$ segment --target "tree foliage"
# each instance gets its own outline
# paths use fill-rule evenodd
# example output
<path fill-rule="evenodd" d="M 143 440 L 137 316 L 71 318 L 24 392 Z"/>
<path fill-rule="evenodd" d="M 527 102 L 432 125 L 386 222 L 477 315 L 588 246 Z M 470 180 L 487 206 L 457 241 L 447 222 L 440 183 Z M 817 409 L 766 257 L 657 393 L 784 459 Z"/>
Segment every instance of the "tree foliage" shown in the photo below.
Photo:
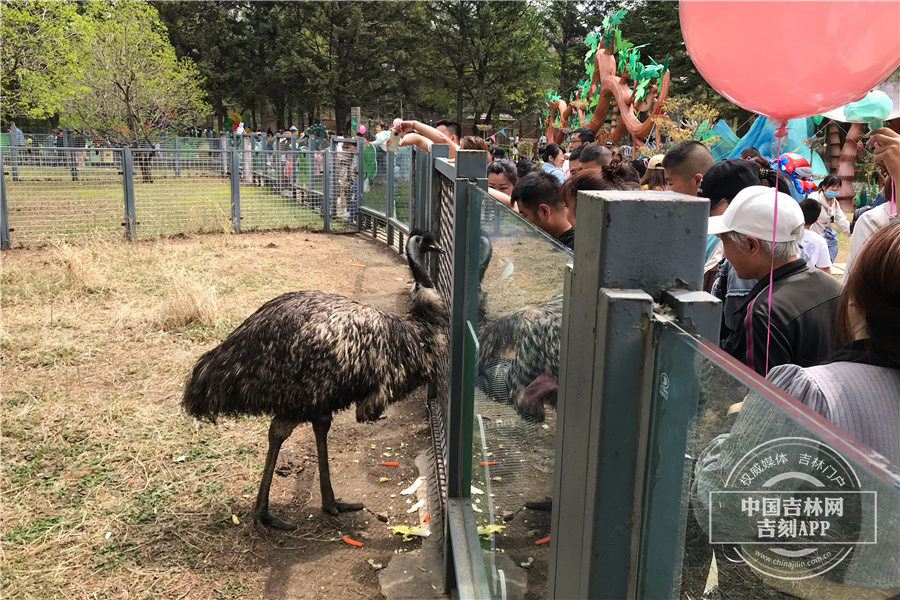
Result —
<path fill-rule="evenodd" d="M 75 90 L 75 81 L 80 73 L 76 49 L 80 19 L 74 2 L 15 0 L 4 2 L 0 15 L 0 89 L 2 96 L 1 108 L 3 121 L 12 121 L 20 117 L 40 119 L 53 117 L 61 108 L 63 100 Z"/>
<path fill-rule="evenodd" d="M 202 121 L 210 108 L 202 101 L 201 78 L 191 61 L 176 58 L 165 28 L 160 22 L 155 8 L 145 2 L 110 1 L 96 0 L 83 4 L 83 18 L 76 47 L 81 67 L 81 76 L 75 81 L 79 91 L 63 100 L 63 119 L 69 125 L 121 140 L 139 136 L 150 140 L 169 126 L 192 125 Z"/>
<path fill-rule="evenodd" d="M 670 56 L 669 68 L 672 74 L 670 98 L 682 97 L 688 99 L 688 104 L 706 105 L 725 119 L 740 117 L 745 118 L 751 114 L 734 105 L 720 95 L 707 83 L 696 69 L 686 49 L 681 32 L 678 6 L 678 2 L 659 2 L 643 0 L 634 4 L 620 25 L 623 35 L 636 43 L 645 45 L 644 53 L 655 57 Z"/>
<path fill-rule="evenodd" d="M 482 112 L 487 114 L 486 122 L 490 123 L 496 110 L 504 109 L 516 114 L 537 106 L 543 87 L 553 74 L 547 60 L 548 53 L 542 16 L 532 3 L 519 2 L 440 1 L 434 3 L 434 39 L 439 44 L 443 58 L 435 74 L 444 86 L 457 94 L 457 117 L 461 119 L 462 105 L 465 100 L 478 121 Z"/>

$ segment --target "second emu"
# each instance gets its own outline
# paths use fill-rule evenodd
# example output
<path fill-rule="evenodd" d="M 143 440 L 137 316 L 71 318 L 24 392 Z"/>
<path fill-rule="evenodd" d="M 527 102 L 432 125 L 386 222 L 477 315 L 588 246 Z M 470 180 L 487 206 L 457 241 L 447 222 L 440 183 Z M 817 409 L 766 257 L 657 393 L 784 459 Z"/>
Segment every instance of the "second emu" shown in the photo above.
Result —
<path fill-rule="evenodd" d="M 220 345 L 201 356 L 191 371 L 184 389 L 183 408 L 194 417 L 215 420 L 218 416 L 271 415 L 266 463 L 253 514 L 256 524 L 292 530 L 295 526 L 269 513 L 269 492 L 277 457 L 282 445 L 299 423 L 311 422 L 315 433 L 323 511 L 333 514 L 362 509 L 364 505 L 336 500 L 330 481 L 326 439 L 334 413 L 356 404 L 356 421 L 375 421 L 391 403 L 434 378 L 440 360 L 447 354 L 449 313 L 425 268 L 425 255 L 430 252 L 444 252 L 427 232 L 412 231 L 406 246 L 408 263 L 414 280 L 406 316 L 396 316 L 339 295 L 318 291 L 289 292 L 268 302 L 235 329 Z"/>

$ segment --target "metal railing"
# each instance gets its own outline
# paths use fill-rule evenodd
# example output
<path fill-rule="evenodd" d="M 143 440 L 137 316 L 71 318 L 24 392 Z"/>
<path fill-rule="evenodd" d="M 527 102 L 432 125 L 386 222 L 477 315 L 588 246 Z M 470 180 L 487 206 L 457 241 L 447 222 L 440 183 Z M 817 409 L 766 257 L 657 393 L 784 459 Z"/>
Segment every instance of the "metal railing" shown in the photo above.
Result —
<path fill-rule="evenodd" d="M 244 135 L 217 149 L 189 148 L 140 148 L 26 147 L 14 146 L 0 148 L 3 174 L 1 237 L 4 249 L 63 240 L 123 236 L 130 240 L 156 236 L 219 231 L 243 231 L 282 228 L 305 228 L 328 231 L 356 231 L 361 189 L 358 183 L 361 161 L 362 140 L 346 139 L 320 149 L 305 149 L 277 143 L 271 151 Z"/>

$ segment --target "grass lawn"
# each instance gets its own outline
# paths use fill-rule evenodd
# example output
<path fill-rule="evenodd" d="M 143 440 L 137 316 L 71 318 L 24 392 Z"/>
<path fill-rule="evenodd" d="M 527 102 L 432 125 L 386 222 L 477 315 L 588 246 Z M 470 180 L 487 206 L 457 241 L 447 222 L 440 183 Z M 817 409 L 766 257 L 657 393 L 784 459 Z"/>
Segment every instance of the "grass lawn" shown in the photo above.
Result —
<path fill-rule="evenodd" d="M 121 176 L 113 169 L 80 169 L 78 182 L 64 178 L 65 171 L 22 167 L 17 183 L 6 177 L 6 187 L 11 243 L 15 247 L 69 240 L 79 240 L 99 238 L 111 239 L 124 237 L 124 194 Z M 212 176 L 190 176 L 196 172 L 185 171 L 181 178 L 155 176 L 152 183 L 144 183 L 136 175 L 134 188 L 138 238 L 206 232 L 231 231 L 231 191 L 229 179 Z M 282 228 L 322 229 L 324 225 L 316 205 L 321 206 L 321 198 L 301 191 L 294 197 L 241 181 L 242 231 Z M 336 220 L 335 228 L 343 228 L 346 224 Z"/>

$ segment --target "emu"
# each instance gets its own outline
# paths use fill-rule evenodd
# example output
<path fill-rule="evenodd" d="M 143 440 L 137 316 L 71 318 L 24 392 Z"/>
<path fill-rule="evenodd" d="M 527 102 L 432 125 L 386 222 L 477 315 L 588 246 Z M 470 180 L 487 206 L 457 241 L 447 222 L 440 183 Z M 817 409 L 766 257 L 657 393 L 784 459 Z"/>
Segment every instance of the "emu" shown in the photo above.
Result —
<path fill-rule="evenodd" d="M 479 349 L 475 371 L 479 374 L 479 386 L 489 396 L 512 403 L 522 413 L 543 422 L 545 416 L 544 404 L 555 407 L 557 400 L 557 383 L 559 372 L 559 353 L 562 312 L 562 297 L 558 297 L 526 307 L 510 314 L 491 320 L 486 317 L 486 296 L 483 286 L 479 284 Z M 479 276 L 481 282 L 492 258 L 492 245 L 489 238 L 482 234 L 479 257 Z"/>
<path fill-rule="evenodd" d="M 215 421 L 219 415 L 271 415 L 266 462 L 253 513 L 255 524 L 290 530 L 297 527 L 269 512 L 269 494 L 275 463 L 282 445 L 299 423 L 311 422 L 315 436 L 323 511 L 332 514 L 363 509 L 363 504 L 336 500 L 331 484 L 326 440 L 333 414 L 356 404 L 356 419 L 360 422 L 377 420 L 391 401 L 398 400 L 416 388 L 432 380 L 447 352 L 449 313 L 425 269 L 425 255 L 431 252 L 444 253 L 428 232 L 412 231 L 406 246 L 407 260 L 414 280 L 405 317 L 396 316 L 339 295 L 318 291 L 301 291 L 284 294 L 264 304 L 231 333 L 220 345 L 202 355 L 187 378 L 182 407 L 195 418 Z"/>

